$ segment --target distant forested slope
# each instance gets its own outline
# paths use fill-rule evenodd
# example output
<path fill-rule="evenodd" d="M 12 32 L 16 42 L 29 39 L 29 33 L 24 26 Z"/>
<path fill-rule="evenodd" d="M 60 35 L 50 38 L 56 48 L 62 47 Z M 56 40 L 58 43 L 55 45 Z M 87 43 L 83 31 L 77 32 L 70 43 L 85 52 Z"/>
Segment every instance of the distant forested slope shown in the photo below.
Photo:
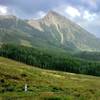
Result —
<path fill-rule="evenodd" d="M 91 75 L 100 76 L 100 64 L 99 62 L 89 61 L 83 60 L 76 58 L 70 56 L 66 54 L 63 56 L 52 53 L 46 52 L 43 51 L 35 48 L 30 48 L 22 46 L 12 45 L 7 45 L 5 44 L 1 46 L 0 51 L 0 56 L 2 56 L 16 60 L 30 65 L 34 65 L 39 67 L 42 68 L 56 70 L 70 72 L 74 73 L 87 74 Z"/>

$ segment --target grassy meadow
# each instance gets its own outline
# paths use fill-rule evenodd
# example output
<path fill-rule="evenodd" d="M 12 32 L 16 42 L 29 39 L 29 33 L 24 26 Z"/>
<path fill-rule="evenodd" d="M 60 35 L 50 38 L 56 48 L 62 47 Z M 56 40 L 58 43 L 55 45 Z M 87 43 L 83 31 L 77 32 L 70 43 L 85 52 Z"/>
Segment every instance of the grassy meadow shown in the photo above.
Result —
<path fill-rule="evenodd" d="M 31 66 L 26 65 L 12 60 L 6 58 L 0 57 L 0 100 L 100 100 L 100 79 L 99 77 L 83 75 L 75 74 L 64 72 L 47 70 L 41 69 Z M 28 90 L 26 93 L 24 90 L 24 85 L 27 84 L 28 86 Z"/>

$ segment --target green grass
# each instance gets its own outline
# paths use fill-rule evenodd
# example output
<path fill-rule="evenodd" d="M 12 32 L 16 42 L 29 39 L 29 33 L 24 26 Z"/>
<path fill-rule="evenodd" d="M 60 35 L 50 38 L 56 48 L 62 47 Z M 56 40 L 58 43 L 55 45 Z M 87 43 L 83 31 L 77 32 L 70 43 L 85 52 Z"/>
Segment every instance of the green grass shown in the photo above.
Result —
<path fill-rule="evenodd" d="M 23 64 L 18 62 L 1 57 L 0 58 L 0 100 L 100 100 L 100 77 L 81 75 L 75 74 L 62 72 L 46 70 L 41 69 Z M 24 92 L 23 88 L 26 83 L 28 84 L 28 92 Z"/>

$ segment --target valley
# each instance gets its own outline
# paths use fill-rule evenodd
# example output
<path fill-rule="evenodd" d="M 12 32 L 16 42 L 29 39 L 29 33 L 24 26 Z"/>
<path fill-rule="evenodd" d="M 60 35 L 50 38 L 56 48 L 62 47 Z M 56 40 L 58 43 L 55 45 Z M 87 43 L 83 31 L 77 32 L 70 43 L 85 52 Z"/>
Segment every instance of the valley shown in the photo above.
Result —
<path fill-rule="evenodd" d="M 72 21 L 65 17 L 53 11 L 49 11 L 44 17 L 36 20 L 34 19 L 22 19 L 12 15 L 0 15 L 0 100 L 56 100 L 100 100 L 100 45 L 100 39 Z M 25 93 L 25 83 L 27 86 L 27 90 Z"/>

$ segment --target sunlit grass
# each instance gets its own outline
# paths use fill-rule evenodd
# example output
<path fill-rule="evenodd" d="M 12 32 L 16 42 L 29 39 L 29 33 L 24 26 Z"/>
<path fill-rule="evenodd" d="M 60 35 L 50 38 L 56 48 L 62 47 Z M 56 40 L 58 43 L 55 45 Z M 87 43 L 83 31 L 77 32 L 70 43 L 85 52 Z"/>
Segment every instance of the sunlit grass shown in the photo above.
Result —
<path fill-rule="evenodd" d="M 2 98 L 5 100 L 10 98 L 14 99 L 15 98 L 19 100 L 36 100 L 34 99 L 39 100 L 100 100 L 100 77 L 81 75 L 75 74 L 63 72 L 53 71 L 40 69 L 35 67 L 30 66 L 17 62 L 4 58 L 0 57 L 0 98 L 1 96 L 0 100 L 2 100 Z M 28 91 L 26 92 L 24 92 L 24 85 L 27 84 L 28 84 Z"/>

